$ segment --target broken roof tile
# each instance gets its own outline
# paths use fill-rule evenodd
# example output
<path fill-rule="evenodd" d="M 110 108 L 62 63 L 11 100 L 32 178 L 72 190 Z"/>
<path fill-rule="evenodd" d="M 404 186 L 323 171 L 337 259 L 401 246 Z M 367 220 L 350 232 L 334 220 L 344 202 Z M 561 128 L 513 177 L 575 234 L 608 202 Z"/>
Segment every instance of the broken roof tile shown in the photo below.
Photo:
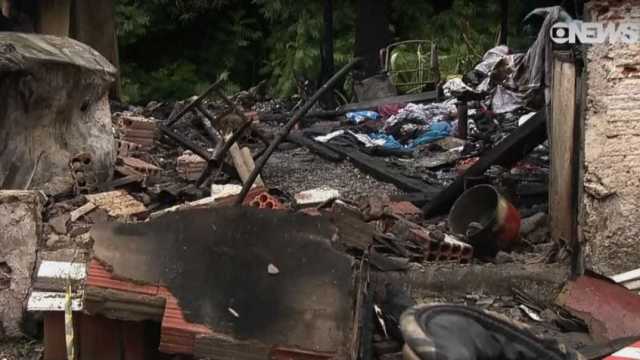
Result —
<path fill-rule="evenodd" d="M 146 211 L 146 207 L 140 202 L 123 190 L 117 190 L 115 191 L 105 192 L 96 194 L 86 195 L 87 199 L 95 204 L 99 207 L 107 210 L 110 216 L 116 217 L 121 216 L 128 216 L 138 214 Z"/>

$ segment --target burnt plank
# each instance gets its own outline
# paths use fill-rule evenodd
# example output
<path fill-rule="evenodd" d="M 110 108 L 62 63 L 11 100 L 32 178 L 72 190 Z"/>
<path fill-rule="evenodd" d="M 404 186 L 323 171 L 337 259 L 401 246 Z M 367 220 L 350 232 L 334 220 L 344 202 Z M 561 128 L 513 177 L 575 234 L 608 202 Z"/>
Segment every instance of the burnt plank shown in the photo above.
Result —
<path fill-rule="evenodd" d="M 438 194 L 442 189 L 438 186 L 428 184 L 419 179 L 405 175 L 396 170 L 391 168 L 384 160 L 368 155 L 362 152 L 355 147 L 342 145 L 336 145 L 330 144 L 329 147 L 335 151 L 344 155 L 358 168 L 372 176 L 378 180 L 388 182 L 393 184 L 405 191 L 423 193 L 427 195 L 434 196 Z"/>
<path fill-rule="evenodd" d="M 299 133 L 290 133 L 285 140 L 307 148 L 314 153 L 327 160 L 335 162 L 343 161 L 346 157 L 345 155 L 337 152 L 331 149 L 325 145 L 308 138 L 303 135 Z"/>

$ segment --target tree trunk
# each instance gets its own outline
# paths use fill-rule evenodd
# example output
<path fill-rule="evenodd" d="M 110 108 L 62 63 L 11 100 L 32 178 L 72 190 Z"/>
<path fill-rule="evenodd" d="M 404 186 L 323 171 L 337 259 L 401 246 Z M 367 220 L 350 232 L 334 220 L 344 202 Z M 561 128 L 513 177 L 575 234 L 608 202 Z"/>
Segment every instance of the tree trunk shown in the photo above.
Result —
<path fill-rule="evenodd" d="M 66 193 L 74 188 L 74 177 L 86 183 L 95 180 L 98 186 L 110 183 L 115 160 L 111 116 L 106 95 L 109 87 L 115 79 L 116 69 L 102 56 L 86 45 L 68 38 L 16 33 L 0 33 L 0 44 L 8 44 L 7 51 L 0 51 L 0 143 L 0 189 L 39 189 L 51 194 Z M 72 160 L 81 157 L 89 161 L 78 165 L 85 171 L 81 174 L 79 168 L 69 171 Z"/>
<path fill-rule="evenodd" d="M 498 42 L 499 45 L 507 45 L 508 35 L 508 27 L 509 13 L 508 0 L 500 0 L 501 16 L 501 21 L 500 34 Z"/>
<path fill-rule="evenodd" d="M 324 25 L 324 31 L 321 52 L 321 76 L 319 84 L 324 84 L 330 79 L 335 71 L 334 56 L 333 16 L 333 0 L 324 0 L 324 7 L 323 15 Z M 323 97 L 321 100 L 321 104 L 326 108 L 332 109 L 336 107 L 336 104 L 332 88 Z"/>
<path fill-rule="evenodd" d="M 389 13 L 390 11 L 387 0 L 358 0 L 355 48 L 355 53 L 357 57 L 364 58 L 358 71 L 354 72 L 354 79 L 364 79 L 377 74 L 380 70 L 380 50 L 386 47 L 392 40 L 392 34 L 390 30 Z"/>
<path fill-rule="evenodd" d="M 95 49 L 105 57 L 118 69 L 120 68 L 116 30 L 115 7 L 113 0 L 95 0 L 91 1 L 81 0 L 75 0 L 72 6 L 71 27 L 71 33 L 73 38 L 87 44 Z M 119 99 L 121 95 L 120 78 L 118 74 L 110 94 L 112 98 Z"/>

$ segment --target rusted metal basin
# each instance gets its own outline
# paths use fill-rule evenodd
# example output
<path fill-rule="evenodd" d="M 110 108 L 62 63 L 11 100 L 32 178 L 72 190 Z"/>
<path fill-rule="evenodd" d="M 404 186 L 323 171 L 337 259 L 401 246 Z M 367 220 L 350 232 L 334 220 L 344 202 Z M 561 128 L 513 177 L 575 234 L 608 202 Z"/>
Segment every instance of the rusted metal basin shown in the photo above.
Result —
<path fill-rule="evenodd" d="M 478 256 L 495 256 L 499 250 L 509 251 L 518 240 L 521 220 L 518 210 L 491 185 L 477 185 L 464 192 L 457 200 L 452 207 L 448 219 L 450 229 L 455 233 L 465 235 L 468 243 L 474 246 L 474 253 Z"/>

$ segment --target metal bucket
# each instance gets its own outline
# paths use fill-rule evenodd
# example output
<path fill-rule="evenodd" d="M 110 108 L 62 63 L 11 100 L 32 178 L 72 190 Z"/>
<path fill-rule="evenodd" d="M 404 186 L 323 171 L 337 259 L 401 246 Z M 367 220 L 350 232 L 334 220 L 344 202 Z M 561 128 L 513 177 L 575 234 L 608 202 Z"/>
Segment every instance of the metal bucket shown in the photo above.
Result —
<path fill-rule="evenodd" d="M 499 250 L 509 251 L 519 239 L 519 235 L 521 219 L 518 210 L 491 185 L 478 185 L 467 190 L 458 198 L 451 209 L 448 219 L 449 227 L 454 233 L 465 235 L 468 243 L 474 247 L 474 254 L 478 256 L 495 256 Z"/>

